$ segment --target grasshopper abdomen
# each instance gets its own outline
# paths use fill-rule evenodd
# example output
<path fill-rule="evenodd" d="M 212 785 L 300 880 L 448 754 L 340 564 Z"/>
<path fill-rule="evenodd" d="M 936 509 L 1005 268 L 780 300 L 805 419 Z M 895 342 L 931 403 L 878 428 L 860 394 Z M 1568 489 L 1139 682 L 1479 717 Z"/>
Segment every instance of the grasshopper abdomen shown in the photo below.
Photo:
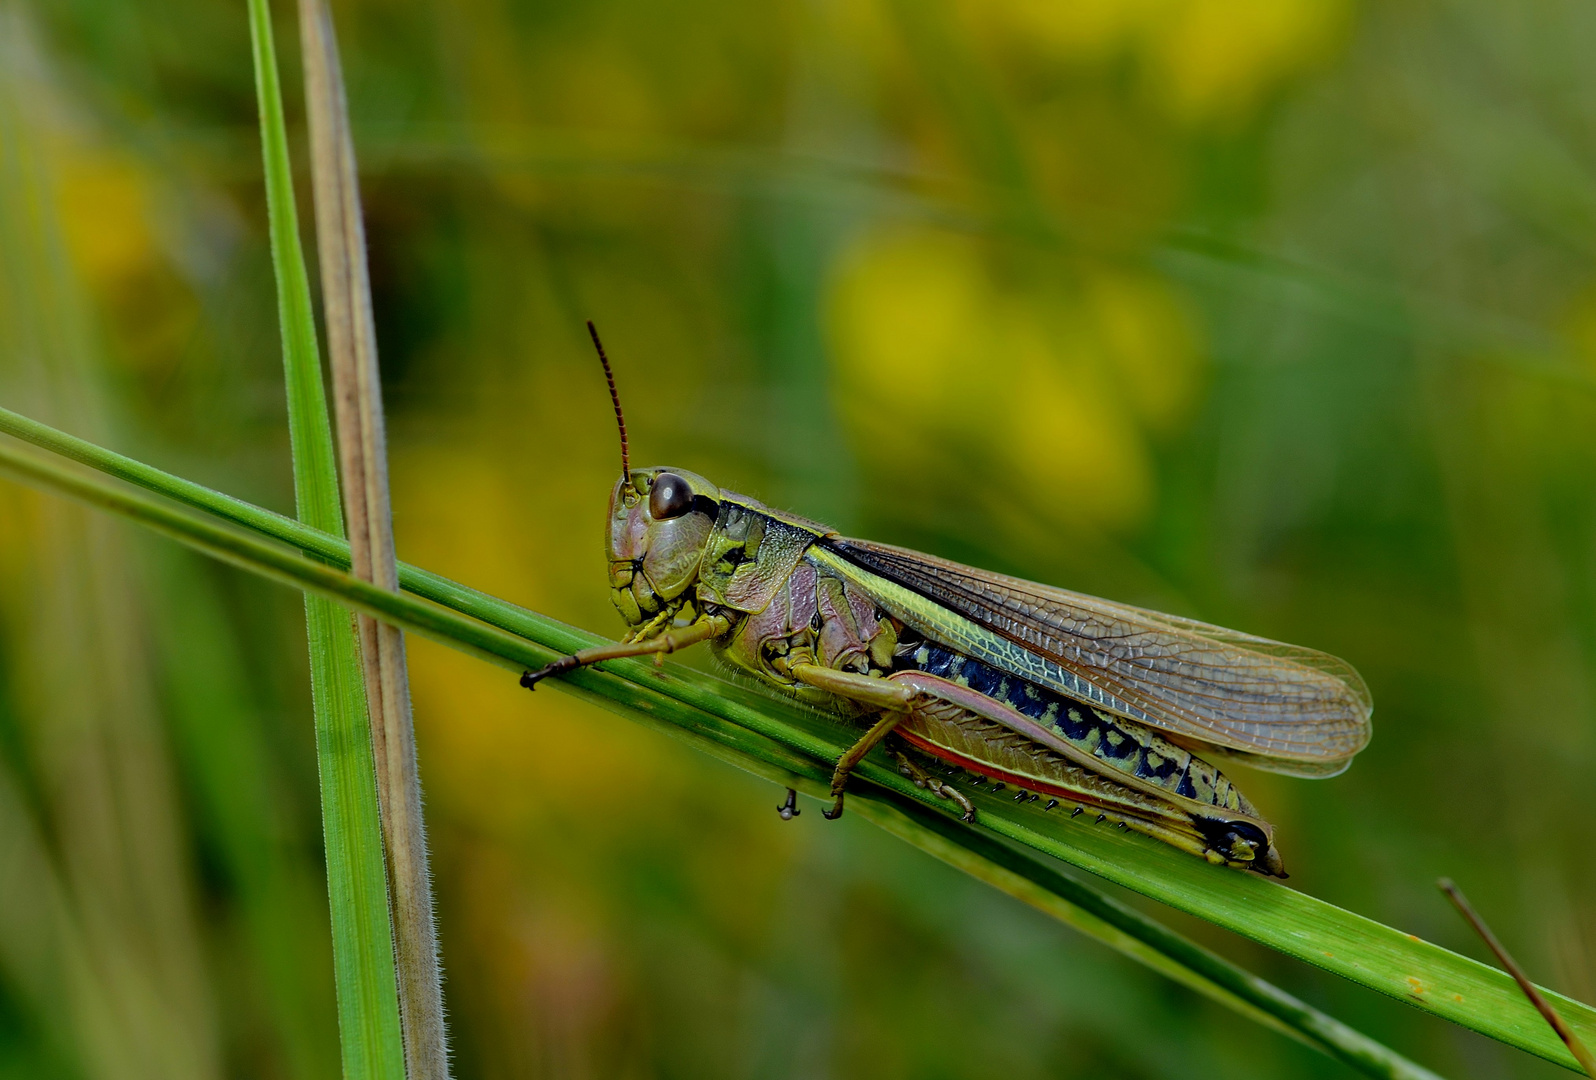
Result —
<path fill-rule="evenodd" d="M 1210 763 L 1134 721 L 1103 714 L 1089 706 L 930 641 L 907 641 L 897 650 L 896 670 L 922 672 L 945 679 L 992 704 L 968 709 L 955 700 L 915 709 L 894 733 L 919 750 L 989 780 L 1090 808 L 1099 820 L 1123 824 L 1193 853 L 1277 874 L 1281 872 L 1260 815 L 1223 773 Z M 1037 722 L 1077 751 L 1074 755 L 1026 737 L 991 717 L 1005 707 Z M 1239 828 L 1244 835 L 1241 851 L 1226 837 Z"/>

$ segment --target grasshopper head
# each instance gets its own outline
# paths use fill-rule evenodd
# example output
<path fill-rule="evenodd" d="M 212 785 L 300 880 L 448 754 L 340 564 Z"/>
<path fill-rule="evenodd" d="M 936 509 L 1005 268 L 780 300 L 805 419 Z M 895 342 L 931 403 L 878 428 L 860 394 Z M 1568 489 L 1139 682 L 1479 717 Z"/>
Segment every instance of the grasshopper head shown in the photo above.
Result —
<path fill-rule="evenodd" d="M 691 591 L 698 578 L 699 567 L 719 510 L 720 491 L 715 485 L 695 474 L 679 469 L 657 467 L 631 470 L 618 481 L 611 494 L 608 523 L 608 552 L 613 603 L 629 625 L 638 626 L 664 611 L 682 608 L 693 599 Z"/>
<path fill-rule="evenodd" d="M 720 490 L 706 479 L 684 470 L 655 467 L 631 470 L 626 426 L 611 367 L 592 321 L 586 323 L 605 373 L 620 437 L 622 473 L 611 494 L 607 542 L 613 603 L 630 626 L 639 627 L 663 613 L 675 615 L 696 599 L 693 587 L 698 579 L 700 565 L 719 511 Z"/>

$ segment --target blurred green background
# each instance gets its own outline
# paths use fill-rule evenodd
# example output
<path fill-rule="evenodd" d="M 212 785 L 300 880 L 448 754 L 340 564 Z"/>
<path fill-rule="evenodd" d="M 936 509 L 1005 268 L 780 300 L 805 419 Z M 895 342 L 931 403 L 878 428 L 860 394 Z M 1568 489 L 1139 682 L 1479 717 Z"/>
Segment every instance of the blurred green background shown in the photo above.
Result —
<path fill-rule="evenodd" d="M 616 454 L 609 406 L 581 322 L 595 318 L 615 359 L 639 461 L 674 463 L 850 532 L 1333 651 L 1358 665 L 1377 699 L 1375 741 L 1345 776 L 1315 783 L 1247 773 L 1241 784 L 1276 823 L 1296 887 L 1478 957 L 1483 952 L 1432 886 L 1452 874 L 1541 982 L 1596 999 L 1596 701 L 1596 10 L 1574 1 L 1398 0 L 799 0 L 793 3 L 350 0 L 335 4 L 363 172 L 402 557 L 561 618 L 611 634 L 600 534 Z M 416 712 L 458 1075 L 465 1077 L 1347 1077 L 1348 1070 L 1218 1008 L 850 819 L 778 821 L 778 791 L 560 694 L 525 695 L 501 671 L 413 642 Z M 109 521 L 0 483 L 0 1077 L 325 1078 L 338 1068 L 300 600 Z M 245 13 L 242 1 L 0 0 L 0 403 L 270 507 L 293 505 Z M 1550 1077 L 1558 1070 L 1187 919 L 1158 912 L 1206 943 L 1451 1077 Z M 278 31 L 302 167 L 295 13 L 279 0 Z"/>

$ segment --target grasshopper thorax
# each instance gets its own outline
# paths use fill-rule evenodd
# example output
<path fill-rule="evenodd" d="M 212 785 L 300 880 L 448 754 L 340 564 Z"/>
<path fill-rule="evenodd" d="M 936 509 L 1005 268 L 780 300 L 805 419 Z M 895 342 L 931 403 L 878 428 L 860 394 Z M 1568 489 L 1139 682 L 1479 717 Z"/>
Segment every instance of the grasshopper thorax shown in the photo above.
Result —
<path fill-rule="evenodd" d="M 676 468 L 652 467 L 629 470 L 613 487 L 609 508 L 607 544 L 613 602 L 626 622 L 634 627 L 683 610 L 694 602 L 700 565 L 719 512 L 721 497 L 719 488 L 699 475 Z"/>

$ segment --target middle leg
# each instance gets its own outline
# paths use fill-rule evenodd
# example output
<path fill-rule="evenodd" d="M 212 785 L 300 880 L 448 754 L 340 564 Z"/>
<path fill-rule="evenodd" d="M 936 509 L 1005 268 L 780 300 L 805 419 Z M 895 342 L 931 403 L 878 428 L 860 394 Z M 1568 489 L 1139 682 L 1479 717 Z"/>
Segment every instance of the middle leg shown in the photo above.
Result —
<path fill-rule="evenodd" d="M 799 681 L 879 712 L 879 719 L 838 761 L 833 774 L 831 792 L 835 800 L 833 807 L 822 811 L 824 817 L 834 820 L 842 815 L 844 803 L 844 790 L 849 775 L 866 754 L 907 717 L 914 701 L 921 696 L 917 689 L 891 682 L 883 678 L 839 670 L 815 664 L 799 664 L 790 669 L 792 676 Z"/>
<path fill-rule="evenodd" d="M 899 712 L 887 712 L 838 760 L 833 774 L 831 792 L 835 801 L 830 809 L 822 811 L 822 815 L 829 820 L 834 820 L 842 816 L 844 805 L 844 791 L 849 775 L 867 753 L 884 739 L 908 714 Z"/>

